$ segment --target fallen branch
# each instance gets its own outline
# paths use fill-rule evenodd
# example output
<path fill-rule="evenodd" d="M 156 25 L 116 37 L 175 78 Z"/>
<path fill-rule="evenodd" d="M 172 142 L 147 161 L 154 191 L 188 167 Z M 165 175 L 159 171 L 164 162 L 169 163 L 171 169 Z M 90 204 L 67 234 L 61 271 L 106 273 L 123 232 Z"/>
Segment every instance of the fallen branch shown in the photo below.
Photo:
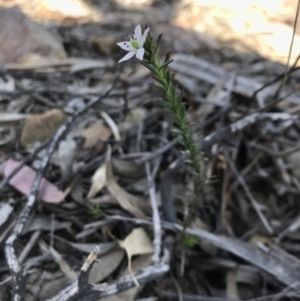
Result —
<path fill-rule="evenodd" d="M 199 228 L 188 228 L 184 229 L 184 227 L 178 224 L 166 222 L 162 221 L 162 228 L 177 232 L 181 232 L 185 231 L 185 233 L 195 236 L 207 242 L 216 247 L 235 255 L 252 264 L 272 276 L 279 281 L 287 286 L 294 285 L 300 282 L 300 263 L 299 259 L 289 254 L 275 245 L 271 246 L 266 250 L 267 247 L 262 250 L 250 243 L 238 239 L 215 234 Z M 132 218 L 120 216 L 110 216 L 108 220 L 121 221 L 125 221 L 134 223 L 138 225 L 147 225 L 152 226 L 153 222 L 136 218 Z"/>
<path fill-rule="evenodd" d="M 13 292 L 13 301 L 20 301 L 24 300 L 25 290 L 25 281 L 23 269 L 19 263 L 14 244 L 21 234 L 29 217 L 33 212 L 37 199 L 40 184 L 51 157 L 53 154 L 59 142 L 78 118 L 88 112 L 92 107 L 100 102 L 104 98 L 108 96 L 117 83 L 118 76 L 117 74 L 110 88 L 101 96 L 96 99 L 92 100 L 81 110 L 72 116 L 68 118 L 66 122 L 59 128 L 51 140 L 47 149 L 46 154 L 41 163 L 41 166 L 37 172 L 37 175 L 31 189 L 31 193 L 28 198 L 26 203 L 18 218 L 15 226 L 5 245 L 5 254 L 7 263 L 12 276 Z"/>
<path fill-rule="evenodd" d="M 77 281 L 72 284 L 65 289 L 56 296 L 46 301 L 96 301 L 102 298 L 119 293 L 130 288 L 135 287 L 135 283 L 131 275 L 127 275 L 123 277 L 119 280 L 112 284 L 105 287 L 101 285 L 90 284 L 88 281 L 90 272 L 100 250 L 98 245 L 93 252 L 89 255 L 82 267 Z M 141 285 L 145 283 L 156 279 L 164 275 L 169 269 L 169 264 L 163 261 L 153 266 L 150 266 L 137 272 L 134 275 L 136 279 Z"/>
<path fill-rule="evenodd" d="M 224 127 L 206 136 L 201 142 L 201 148 L 207 148 L 212 146 L 213 144 L 224 141 L 228 141 L 232 135 L 257 122 L 267 120 L 278 121 L 295 120 L 300 119 L 298 115 L 286 113 L 254 113 L 237 121 L 226 127 Z"/>

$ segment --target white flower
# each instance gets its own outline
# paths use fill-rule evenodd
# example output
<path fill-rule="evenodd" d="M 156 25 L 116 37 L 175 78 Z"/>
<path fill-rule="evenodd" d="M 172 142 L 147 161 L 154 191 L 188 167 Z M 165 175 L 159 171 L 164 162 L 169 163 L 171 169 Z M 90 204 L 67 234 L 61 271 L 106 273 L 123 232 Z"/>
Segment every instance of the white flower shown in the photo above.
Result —
<path fill-rule="evenodd" d="M 142 33 L 141 27 L 142 26 L 138 25 L 135 27 L 133 39 L 129 35 L 130 41 L 126 41 L 118 43 L 116 44 L 120 47 L 128 52 L 120 61 L 119 59 L 119 63 L 128 60 L 134 56 L 135 55 L 139 60 L 143 60 L 143 58 L 145 50 L 143 47 L 146 40 L 147 35 L 150 29 L 151 28 L 146 28 L 143 34 Z"/>

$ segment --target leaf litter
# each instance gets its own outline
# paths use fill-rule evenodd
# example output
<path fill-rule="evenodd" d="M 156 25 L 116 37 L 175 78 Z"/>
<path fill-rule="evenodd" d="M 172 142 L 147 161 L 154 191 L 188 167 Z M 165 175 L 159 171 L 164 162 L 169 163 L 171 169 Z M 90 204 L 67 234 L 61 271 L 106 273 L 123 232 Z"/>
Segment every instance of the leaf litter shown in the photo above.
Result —
<path fill-rule="evenodd" d="M 66 120 L 107 90 L 113 80 L 121 54 L 112 43 L 138 23 L 150 25 L 153 36 L 164 33 L 160 46 L 162 57 L 171 50 L 174 61 L 169 66 L 179 87 L 185 90 L 184 99 L 189 110 L 189 121 L 194 123 L 201 147 L 207 159 L 206 184 L 197 215 L 183 243 L 177 239 L 171 254 L 171 268 L 174 273 L 103 300 L 133 300 L 140 298 L 207 300 L 213 298 L 242 299 L 291 298 L 298 295 L 299 267 L 299 176 L 297 159 L 299 155 L 299 95 L 293 92 L 300 78 L 298 67 L 288 69 L 287 79 L 280 95 L 276 96 L 286 69 L 279 61 L 286 60 L 288 43 L 279 49 L 274 41 L 276 34 L 265 35 L 248 20 L 251 14 L 264 18 L 263 28 L 283 29 L 291 35 L 296 1 L 276 1 L 268 11 L 261 2 L 252 4 L 247 0 L 243 7 L 252 13 L 235 13 L 238 7 L 225 6 L 216 1 L 212 4 L 199 1 L 145 1 L 141 7 L 137 1 L 95 4 L 82 5 L 84 13 L 70 16 L 67 12 L 55 13 L 48 8 L 32 10 L 22 1 L 0 1 L 5 6 L 17 4 L 31 17 L 58 22 L 44 25 L 30 21 L 19 9 L 3 10 L 1 22 L 15 22 L 0 52 L 4 68 L 0 75 L 0 160 L 3 165 L 3 179 L 11 184 L 0 188 L 0 227 L 2 248 L 30 193 L 33 180 L 48 152 L 40 150 Z M 38 205 L 16 245 L 26 268 L 36 268 L 41 276 L 36 279 L 31 274 L 26 289 L 38 300 L 46 300 L 61 292 L 79 275 L 83 262 L 96 246 L 100 244 L 99 256 L 92 269 L 89 281 L 101 285 L 111 285 L 127 274 L 126 261 L 134 274 L 150 266 L 153 248 L 151 227 L 140 227 L 151 219 L 149 200 L 149 184 L 145 176 L 145 162 L 149 163 L 159 199 L 159 213 L 163 221 L 172 215 L 178 228 L 189 208 L 191 175 L 188 164 L 182 159 L 181 146 L 172 142 L 177 136 L 167 131 L 171 126 L 163 109 L 157 107 L 154 102 L 160 96 L 151 86 L 152 80 L 148 71 L 138 64 L 127 64 L 124 68 L 112 93 L 70 127 L 70 132 L 60 142 L 43 177 Z M 0 298 L 3 289 L 10 292 L 9 275 L 4 259 L 0 264 Z M 247 24 L 252 31 L 244 34 L 248 27 L 239 26 L 238 36 L 243 35 L 242 41 L 234 38 L 235 24 Z M 17 175 L 8 180 L 9 175 L 21 162 L 25 162 Z M 116 248 L 116 244 L 108 235 L 110 231 L 125 249 Z M 15 39 L 25 28 L 29 28 L 28 36 Z M 230 15 L 248 19 L 244 23 L 239 19 L 231 23 Z M 102 23 L 80 23 L 97 17 Z M 169 230 L 162 229 L 163 238 L 169 238 Z M 299 41 L 299 32 L 295 31 L 295 46 Z M 262 216 L 270 227 L 267 232 Z M 200 24 L 196 16 L 205 16 Z M 248 51 L 248 45 L 260 52 Z M 277 62 L 268 60 L 263 57 L 273 57 Z M 294 53 L 290 65 L 295 62 Z"/>

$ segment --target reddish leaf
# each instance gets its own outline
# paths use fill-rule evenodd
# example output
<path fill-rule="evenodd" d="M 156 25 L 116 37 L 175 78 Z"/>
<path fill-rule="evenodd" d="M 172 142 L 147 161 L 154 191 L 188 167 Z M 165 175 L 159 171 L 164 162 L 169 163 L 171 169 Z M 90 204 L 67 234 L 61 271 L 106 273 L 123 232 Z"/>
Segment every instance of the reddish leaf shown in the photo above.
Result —
<path fill-rule="evenodd" d="M 24 165 L 21 169 L 9 182 L 10 185 L 20 192 L 29 197 L 31 190 L 31 188 L 36 176 L 36 172 L 30 166 Z M 64 192 L 60 190 L 54 185 L 44 178 L 43 178 L 40 185 L 39 198 L 43 201 L 49 203 L 59 203 L 63 201 L 65 197 Z M 4 174 L 7 178 L 20 164 L 20 163 L 12 159 L 8 159 L 5 165 Z"/>

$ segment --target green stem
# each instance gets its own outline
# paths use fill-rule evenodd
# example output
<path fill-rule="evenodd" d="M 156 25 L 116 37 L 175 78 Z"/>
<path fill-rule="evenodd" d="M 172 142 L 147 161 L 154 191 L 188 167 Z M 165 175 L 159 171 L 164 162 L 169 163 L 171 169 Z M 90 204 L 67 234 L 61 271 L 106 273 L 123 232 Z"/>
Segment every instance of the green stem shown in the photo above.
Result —
<path fill-rule="evenodd" d="M 181 142 L 189 154 L 190 164 L 194 173 L 194 182 L 193 180 L 194 196 L 192 205 L 190 208 L 192 212 L 191 212 L 185 221 L 183 226 L 187 227 L 193 220 L 202 191 L 203 184 L 201 167 L 202 159 L 201 153 L 199 150 L 197 141 L 193 138 L 193 132 L 190 127 L 187 120 L 187 110 L 184 102 L 183 101 L 183 94 L 178 95 L 167 65 L 171 62 L 169 59 L 169 53 L 162 64 L 157 51 L 159 45 L 155 43 L 149 34 L 144 46 L 145 48 L 145 55 L 142 64 L 154 74 L 154 78 L 156 82 L 156 86 L 163 96 L 158 102 L 159 105 L 166 108 L 171 112 L 170 117 L 174 124 L 174 131 L 180 134 L 182 138 Z"/>

